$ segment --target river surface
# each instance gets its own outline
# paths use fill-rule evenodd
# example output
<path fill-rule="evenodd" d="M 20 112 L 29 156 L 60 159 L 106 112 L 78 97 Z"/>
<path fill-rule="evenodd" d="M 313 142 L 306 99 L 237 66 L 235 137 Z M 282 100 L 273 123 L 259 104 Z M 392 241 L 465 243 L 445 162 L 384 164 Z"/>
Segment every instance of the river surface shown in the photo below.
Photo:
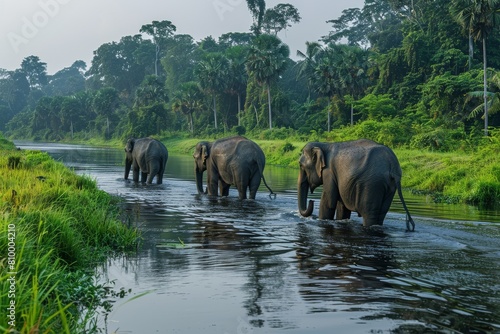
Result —
<path fill-rule="evenodd" d="M 219 334 L 268 333 L 500 333 L 500 212 L 480 210 L 470 206 L 436 205 L 428 198 L 405 193 L 407 203 L 416 223 L 416 232 L 405 232 L 405 218 L 397 195 L 382 227 L 364 229 L 358 216 L 346 221 L 321 221 L 314 217 L 304 218 L 297 213 L 296 186 L 298 170 L 267 165 L 265 171 L 266 180 L 278 196 L 271 200 L 262 184 L 256 200 L 239 201 L 233 189 L 227 198 L 211 198 L 196 194 L 193 157 L 170 155 L 163 184 L 146 186 L 123 180 L 124 156 L 123 150 L 82 146 L 17 142 L 18 148 L 44 150 L 79 173 L 91 176 L 104 191 L 124 198 L 125 223 L 139 227 L 144 241 L 135 254 L 110 260 L 99 270 L 104 280 L 114 280 L 116 289 L 132 290 L 125 297 L 116 301 L 112 312 L 101 322 L 107 333 L 215 333 Z M 319 198 L 320 188 L 313 197 Z"/>

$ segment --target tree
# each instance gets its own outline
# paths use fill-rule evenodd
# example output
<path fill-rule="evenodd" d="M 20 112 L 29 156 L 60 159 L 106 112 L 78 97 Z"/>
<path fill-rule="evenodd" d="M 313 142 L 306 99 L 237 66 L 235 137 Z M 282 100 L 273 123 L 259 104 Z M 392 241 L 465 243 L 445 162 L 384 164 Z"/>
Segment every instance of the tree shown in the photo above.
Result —
<path fill-rule="evenodd" d="M 143 25 L 140 30 L 140 32 L 151 36 L 153 40 L 155 47 L 155 63 L 154 61 L 155 69 L 155 75 L 158 76 L 158 62 L 161 57 L 161 53 L 166 41 L 171 37 L 176 30 L 176 26 L 171 23 L 173 22 L 166 20 L 162 21 L 154 21 L 150 24 Z"/>
<path fill-rule="evenodd" d="M 248 8 L 252 14 L 254 22 L 251 27 L 251 31 L 257 36 L 261 34 L 262 25 L 263 19 L 265 14 L 266 6 L 265 0 L 246 0 Z"/>
<path fill-rule="evenodd" d="M 40 61 L 40 58 L 36 56 L 30 56 L 25 58 L 24 58 L 21 64 L 21 70 L 25 73 L 29 83 L 31 89 L 40 89 L 46 85 L 48 81 L 47 78 L 47 72 L 46 68 L 47 64 Z"/>
<path fill-rule="evenodd" d="M 216 94 L 224 91 L 226 87 L 227 72 L 229 65 L 228 59 L 219 53 L 212 53 L 206 55 L 205 59 L 200 62 L 195 69 L 195 73 L 203 90 L 209 94 L 211 94 L 213 99 L 214 125 L 215 129 L 217 129 L 217 117 Z"/>
<path fill-rule="evenodd" d="M 229 67 L 227 75 L 227 85 L 226 85 L 228 93 L 232 95 L 236 95 L 238 100 L 238 111 L 237 115 L 238 121 L 238 125 L 241 125 L 241 95 L 245 92 L 246 86 L 248 80 L 248 76 L 245 67 L 245 58 L 248 51 L 248 47 L 244 46 L 235 46 L 226 50 L 226 55 L 229 61 Z"/>
<path fill-rule="evenodd" d="M 287 61 L 290 53 L 288 46 L 275 36 L 263 34 L 257 37 L 254 41 L 248 53 L 246 65 L 247 70 L 260 85 L 264 85 L 267 88 L 269 115 L 269 128 L 272 129 L 271 89 L 271 83 L 279 78 L 279 75 L 285 70 L 288 63 Z"/>
<path fill-rule="evenodd" d="M 291 27 L 291 23 L 300 23 L 301 18 L 297 9 L 293 5 L 289 4 L 279 4 L 274 7 L 266 10 L 263 19 L 262 23 L 262 27 L 265 33 L 269 34 L 273 34 L 275 37 L 281 30 L 285 30 L 289 27 Z"/>
<path fill-rule="evenodd" d="M 194 135 L 194 129 L 193 114 L 199 112 L 203 109 L 203 95 L 198 85 L 198 83 L 194 82 L 187 82 L 180 85 L 179 89 L 174 95 L 172 106 L 172 111 L 179 111 L 188 117 L 189 127 L 190 132 Z"/>
<path fill-rule="evenodd" d="M 483 79 L 484 131 L 486 137 L 488 134 L 488 114 L 487 91 L 487 65 L 486 42 L 488 36 L 491 32 L 500 22 L 500 0 L 454 0 L 450 9 L 452 15 L 457 22 L 461 25 L 465 32 L 469 35 L 476 41 L 481 40 L 483 47 L 483 68 L 484 74 Z"/>
<path fill-rule="evenodd" d="M 166 74 L 165 88 L 170 92 L 176 91 L 179 86 L 183 83 L 195 80 L 194 71 L 195 66 L 198 61 L 200 53 L 193 39 L 190 35 L 179 34 L 174 36 L 173 36 L 169 47 L 165 56 L 161 59 L 161 63 Z"/>
<path fill-rule="evenodd" d="M 299 66 L 298 76 L 307 78 L 308 92 L 308 99 L 310 99 L 311 91 L 313 83 L 313 73 L 318 61 L 318 56 L 322 50 L 321 44 L 317 42 L 306 42 L 306 52 L 304 53 L 298 49 L 297 54 L 298 58 L 299 57 L 303 59 L 296 64 Z"/>
<path fill-rule="evenodd" d="M 84 74 L 86 67 L 85 62 L 81 61 L 75 61 L 71 66 L 63 69 L 57 72 L 53 75 L 49 77 L 49 81 L 47 87 L 47 91 L 52 95 L 62 95 L 64 96 L 71 95 L 84 90 L 85 88 L 85 78 Z"/>

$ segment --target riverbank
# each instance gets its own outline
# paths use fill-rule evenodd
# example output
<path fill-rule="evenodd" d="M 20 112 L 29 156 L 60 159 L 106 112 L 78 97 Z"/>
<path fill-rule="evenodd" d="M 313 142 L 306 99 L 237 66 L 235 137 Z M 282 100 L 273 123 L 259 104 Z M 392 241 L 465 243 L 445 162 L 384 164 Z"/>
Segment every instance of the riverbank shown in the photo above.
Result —
<path fill-rule="evenodd" d="M 120 221 L 117 199 L 98 189 L 96 182 L 88 177 L 77 175 L 62 164 L 53 160 L 48 154 L 36 151 L 16 150 L 13 144 L 0 137 L 0 252 L 2 259 L 0 305 L 0 332 L 41 333 L 99 333 L 95 318 L 96 312 L 109 312 L 112 303 L 107 299 L 115 293 L 112 284 L 96 284 L 95 267 L 115 252 L 122 252 L 135 249 L 138 241 L 138 232 L 126 226 Z"/>
<path fill-rule="evenodd" d="M 500 155 L 500 138 L 492 137 L 489 144 L 472 152 L 459 151 L 446 153 L 412 149 L 395 148 L 394 151 L 398 158 L 403 171 L 402 186 L 418 193 L 431 195 L 436 202 L 455 203 L 463 203 L 488 207 L 498 207 L 500 203 Z M 251 138 L 262 148 L 266 156 L 266 163 L 298 169 L 298 158 L 306 142 L 294 140 L 264 140 Z M 196 144 L 200 139 L 174 137 L 160 139 L 172 153 L 185 154 L 191 155 Z"/>

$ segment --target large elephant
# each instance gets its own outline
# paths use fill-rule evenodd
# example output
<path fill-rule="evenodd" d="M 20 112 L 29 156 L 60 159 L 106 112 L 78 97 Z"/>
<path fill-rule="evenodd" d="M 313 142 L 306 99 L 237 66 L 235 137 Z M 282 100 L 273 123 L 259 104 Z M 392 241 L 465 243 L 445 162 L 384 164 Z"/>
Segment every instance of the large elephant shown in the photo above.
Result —
<path fill-rule="evenodd" d="M 354 141 L 331 143 L 310 142 L 304 146 L 299 162 L 300 168 L 298 180 L 298 205 L 301 216 L 311 216 L 314 206 L 314 201 L 310 200 L 306 209 L 307 191 L 313 192 L 318 186 L 323 185 L 323 190 L 320 202 L 319 219 L 333 219 L 336 211 L 336 219 L 349 219 L 352 211 L 356 211 L 363 219 L 363 226 L 382 225 L 397 189 L 401 201 L 407 214 L 407 230 L 414 230 L 414 223 L 404 201 L 401 190 L 401 181 L 402 172 L 397 157 L 391 149 L 385 146 L 369 140 L 363 139 Z"/>
<path fill-rule="evenodd" d="M 261 178 L 268 189 L 272 192 L 264 178 L 263 172 L 265 165 L 265 156 L 261 148 L 254 142 L 244 137 L 237 136 L 220 139 L 213 142 L 202 141 L 197 144 L 193 155 L 195 162 L 195 172 L 197 188 L 200 194 L 204 193 L 203 188 L 203 173 L 207 170 L 207 191 L 209 195 L 218 196 L 218 186 L 221 196 L 228 196 L 230 186 L 235 185 L 238 190 L 240 199 L 247 199 L 247 189 L 249 189 L 249 198 L 254 200 L 260 184 Z"/>
<path fill-rule="evenodd" d="M 151 184 L 156 175 L 156 184 L 162 184 L 163 176 L 168 158 L 168 151 L 164 144 L 157 140 L 149 137 L 137 139 L 132 138 L 127 141 L 125 148 L 126 155 L 125 164 L 125 172 L 124 177 L 127 181 L 131 167 L 133 171 L 133 182 L 139 182 L 139 171 L 141 174 L 141 182 Z"/>

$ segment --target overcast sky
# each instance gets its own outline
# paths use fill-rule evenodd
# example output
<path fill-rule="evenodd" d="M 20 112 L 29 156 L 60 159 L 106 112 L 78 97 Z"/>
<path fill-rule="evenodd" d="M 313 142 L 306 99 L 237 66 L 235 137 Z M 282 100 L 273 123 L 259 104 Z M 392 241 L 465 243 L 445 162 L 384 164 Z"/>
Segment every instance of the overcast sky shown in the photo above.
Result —
<path fill-rule="evenodd" d="M 18 68 L 25 57 L 34 55 L 47 64 L 48 73 L 52 74 L 78 60 L 84 60 L 90 66 L 94 50 L 104 43 L 119 41 L 121 37 L 138 33 L 141 26 L 153 21 L 170 20 L 177 28 L 177 34 L 188 34 L 198 41 L 210 35 L 216 39 L 221 35 L 228 32 L 248 32 L 253 19 L 244 0 L 82 0 L 0 0 L 0 68 L 11 70 Z M 268 9 L 279 3 L 289 3 L 296 6 L 303 20 L 278 36 L 290 47 L 291 55 L 295 56 L 297 50 L 305 51 L 305 41 L 316 41 L 330 31 L 330 25 L 325 21 L 339 17 L 343 9 L 363 6 L 364 0 L 266 0 Z"/>

